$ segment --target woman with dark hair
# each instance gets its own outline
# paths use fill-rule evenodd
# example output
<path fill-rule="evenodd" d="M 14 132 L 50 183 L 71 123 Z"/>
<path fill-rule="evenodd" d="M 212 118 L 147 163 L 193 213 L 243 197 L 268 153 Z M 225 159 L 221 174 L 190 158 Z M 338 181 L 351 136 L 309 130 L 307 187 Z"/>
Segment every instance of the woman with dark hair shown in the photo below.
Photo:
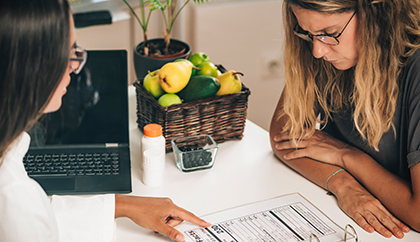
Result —
<path fill-rule="evenodd" d="M 284 55 L 286 84 L 272 119 L 270 130 L 270 138 L 274 154 L 285 163 L 335 196 L 341 209 L 368 232 L 377 231 L 384 236 L 402 238 L 409 228 L 420 230 L 420 148 L 420 0 L 285 0 L 283 7 L 286 42 Z M 315 128 L 319 122 L 321 130 Z"/>
<path fill-rule="evenodd" d="M 0 205 L 0 241 L 112 241 L 114 237 L 114 218 L 123 216 L 128 217 L 140 226 L 162 233 L 177 241 L 183 241 L 183 235 L 173 227 L 185 220 L 204 226 L 210 225 L 187 211 L 178 207 L 168 198 L 151 198 L 109 194 L 93 196 L 53 196 L 50 200 L 39 184 L 27 176 L 22 160 L 29 147 L 30 138 L 27 132 L 43 113 L 54 112 L 60 108 L 62 96 L 66 93 L 66 88 L 70 82 L 70 73 L 77 73 L 82 69 L 86 59 L 86 52 L 77 45 L 73 21 L 67 0 L 0 0 Z"/>

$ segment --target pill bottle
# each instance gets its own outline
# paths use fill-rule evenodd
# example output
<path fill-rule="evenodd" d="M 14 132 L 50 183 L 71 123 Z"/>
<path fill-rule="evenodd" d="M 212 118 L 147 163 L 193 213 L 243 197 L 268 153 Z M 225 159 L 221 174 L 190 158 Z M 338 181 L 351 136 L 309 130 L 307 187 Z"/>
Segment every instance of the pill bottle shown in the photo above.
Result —
<path fill-rule="evenodd" d="M 144 134 L 141 141 L 141 164 L 143 163 L 144 159 L 144 152 L 149 149 L 154 149 L 161 150 L 165 155 L 166 151 L 165 145 L 165 139 L 163 135 L 162 126 L 158 124 L 152 123 L 153 124 L 148 124 L 144 127 L 143 132 Z M 143 165 L 141 165 L 141 168 L 143 168 Z"/>
<path fill-rule="evenodd" d="M 165 169 L 165 154 L 166 153 L 161 150 L 155 149 L 147 149 L 143 154 L 143 164 L 142 181 L 145 185 L 149 186 L 154 187 L 161 185 L 163 181 Z"/>

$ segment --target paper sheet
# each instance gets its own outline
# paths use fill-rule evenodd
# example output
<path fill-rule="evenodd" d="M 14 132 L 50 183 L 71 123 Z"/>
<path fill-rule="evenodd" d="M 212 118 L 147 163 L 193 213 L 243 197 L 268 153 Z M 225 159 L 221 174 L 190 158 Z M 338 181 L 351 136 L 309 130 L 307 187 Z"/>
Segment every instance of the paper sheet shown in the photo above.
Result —
<path fill-rule="evenodd" d="M 270 242 L 309 241 L 310 234 L 314 234 L 323 242 L 328 242 L 343 241 L 344 233 L 344 229 L 335 224 L 332 220 L 327 217 L 318 209 L 298 193 L 282 196 L 267 200 L 230 209 L 203 217 L 207 221 L 213 225 L 205 229 L 189 223 L 183 223 L 176 228 L 183 233 L 187 242 Z M 351 234 L 347 234 L 347 240 L 352 239 L 355 237 Z"/>

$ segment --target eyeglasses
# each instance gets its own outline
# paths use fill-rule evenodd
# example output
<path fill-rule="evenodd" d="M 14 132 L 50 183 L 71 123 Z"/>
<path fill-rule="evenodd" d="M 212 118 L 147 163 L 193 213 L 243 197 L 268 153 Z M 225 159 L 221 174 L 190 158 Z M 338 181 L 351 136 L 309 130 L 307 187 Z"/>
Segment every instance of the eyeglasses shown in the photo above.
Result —
<path fill-rule="evenodd" d="M 324 34 L 314 35 L 310 34 L 306 31 L 303 31 L 297 23 L 293 29 L 294 34 L 303 39 L 309 42 L 312 42 L 314 37 L 323 43 L 330 45 L 337 45 L 340 43 L 338 39 L 342 34 L 355 15 L 357 11 L 356 10 L 350 19 L 339 34 L 335 36 L 330 35 L 328 34 Z M 300 30 L 297 30 L 299 26 Z"/>
<path fill-rule="evenodd" d="M 72 69 L 74 74 L 79 74 L 83 68 L 87 60 L 87 51 L 82 47 L 75 44 L 73 46 L 72 54 L 70 58 L 70 65 Z"/>

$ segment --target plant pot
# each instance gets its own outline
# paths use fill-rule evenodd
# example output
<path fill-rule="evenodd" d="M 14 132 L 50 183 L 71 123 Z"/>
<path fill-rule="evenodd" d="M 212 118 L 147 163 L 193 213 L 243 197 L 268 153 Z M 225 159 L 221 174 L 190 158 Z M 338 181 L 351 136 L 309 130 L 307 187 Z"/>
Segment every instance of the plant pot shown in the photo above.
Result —
<path fill-rule="evenodd" d="M 171 39 L 170 45 L 180 46 L 183 51 L 168 56 L 154 57 L 148 57 L 140 54 L 138 50 L 144 46 L 144 41 L 135 46 L 133 51 L 134 65 L 136 73 L 137 78 L 140 79 L 144 78 L 147 75 L 148 71 L 153 71 L 161 68 L 165 64 L 174 60 L 187 57 L 192 52 L 190 47 L 187 43 L 175 39 Z M 147 42 L 151 43 L 156 43 L 164 45 L 166 43 L 162 37 L 157 39 L 152 39 Z"/>

